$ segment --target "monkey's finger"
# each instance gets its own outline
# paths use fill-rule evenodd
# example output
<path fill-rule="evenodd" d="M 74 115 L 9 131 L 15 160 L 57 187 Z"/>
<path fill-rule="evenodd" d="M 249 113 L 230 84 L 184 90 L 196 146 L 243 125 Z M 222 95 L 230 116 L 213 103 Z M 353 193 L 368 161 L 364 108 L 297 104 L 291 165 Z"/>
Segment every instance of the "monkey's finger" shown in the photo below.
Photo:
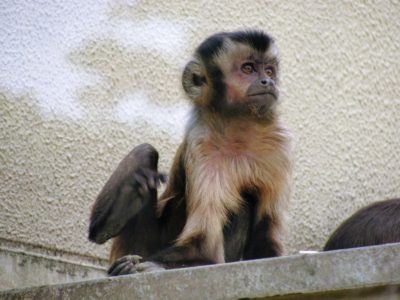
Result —
<path fill-rule="evenodd" d="M 162 183 L 166 183 L 167 179 L 167 175 L 163 173 L 159 173 L 158 176 L 159 181 Z"/>
<path fill-rule="evenodd" d="M 128 261 L 129 263 L 129 258 L 128 260 L 127 256 L 124 256 L 118 259 L 110 266 L 108 270 L 108 274 L 112 274 L 113 273 L 115 268 L 116 268 L 120 265 L 126 263 Z"/>
<path fill-rule="evenodd" d="M 132 268 L 137 264 L 143 259 L 141 256 L 137 255 L 127 255 L 118 259 L 112 264 L 108 270 L 108 273 L 109 275 L 114 274 L 118 274 L 121 272 L 118 270 L 122 269 L 118 266 L 132 265 Z"/>
<path fill-rule="evenodd" d="M 107 274 L 110 276 L 115 276 L 117 273 L 119 269 L 119 267 L 123 264 L 115 264 L 115 263 L 107 270 Z"/>
<path fill-rule="evenodd" d="M 126 261 L 119 264 L 113 268 L 108 271 L 108 273 L 110 276 L 114 276 L 121 275 L 123 270 L 126 271 L 126 268 L 132 267 L 134 266 L 132 262 L 128 261 Z"/>
<path fill-rule="evenodd" d="M 124 265 L 126 266 L 124 267 L 119 271 L 118 275 L 124 275 L 137 273 L 135 265 L 131 264 L 126 264 L 128 265 Z"/>
<path fill-rule="evenodd" d="M 158 184 L 158 179 L 156 174 L 149 174 L 148 179 L 148 186 L 153 189 L 156 189 Z"/>
<path fill-rule="evenodd" d="M 150 187 L 154 189 L 155 189 L 160 186 L 160 181 L 161 183 L 162 178 L 161 178 L 163 175 L 157 172 L 151 171 L 153 170 L 147 170 L 150 171 L 146 174 L 148 177 L 148 182 Z"/>
<path fill-rule="evenodd" d="M 125 256 L 127 259 L 128 260 L 132 262 L 132 263 L 136 265 L 137 264 L 143 259 L 143 257 L 139 255 L 133 254 L 134 255 L 129 255 Z"/>
<path fill-rule="evenodd" d="M 107 271 L 107 274 L 110 275 L 114 274 L 116 272 L 114 272 L 116 268 L 117 267 L 121 264 L 117 264 L 115 261 L 109 268 Z"/>
<path fill-rule="evenodd" d="M 134 178 L 139 185 L 139 192 L 144 196 L 149 194 L 149 191 L 146 178 L 141 175 L 142 174 L 136 173 L 134 176 Z"/>
<path fill-rule="evenodd" d="M 148 191 L 147 191 L 141 187 L 139 187 L 138 192 L 139 193 L 141 197 L 146 198 L 147 198 L 149 194 Z"/>
<path fill-rule="evenodd" d="M 156 184 L 155 188 L 162 186 L 160 185 L 165 183 L 167 178 L 165 174 L 161 173 L 156 173 L 154 176 L 155 186 Z"/>

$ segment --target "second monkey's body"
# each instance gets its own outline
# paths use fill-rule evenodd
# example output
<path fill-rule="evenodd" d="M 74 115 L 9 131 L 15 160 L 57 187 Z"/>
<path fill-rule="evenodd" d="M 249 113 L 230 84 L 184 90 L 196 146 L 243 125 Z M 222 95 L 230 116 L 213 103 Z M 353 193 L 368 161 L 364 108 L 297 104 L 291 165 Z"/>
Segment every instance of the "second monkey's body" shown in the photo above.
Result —
<path fill-rule="evenodd" d="M 114 263 L 109 273 L 115 275 L 158 269 L 276 256 L 282 254 L 281 235 L 282 219 L 289 195 L 290 159 L 290 135 L 280 124 L 276 110 L 279 93 L 278 86 L 278 57 L 274 42 L 267 34 L 257 31 L 215 34 L 200 45 L 192 61 L 186 66 L 182 79 L 184 89 L 193 102 L 192 116 L 186 130 L 185 137 L 176 154 L 165 192 L 157 199 L 155 186 L 160 177 L 157 170 L 158 153 L 150 145 L 144 144 L 134 149 L 120 164 L 105 186 L 97 199 L 92 212 L 89 239 L 99 243 L 115 236 L 110 257 Z M 144 262 L 135 262 L 129 254 L 138 254 L 144 258 Z"/>

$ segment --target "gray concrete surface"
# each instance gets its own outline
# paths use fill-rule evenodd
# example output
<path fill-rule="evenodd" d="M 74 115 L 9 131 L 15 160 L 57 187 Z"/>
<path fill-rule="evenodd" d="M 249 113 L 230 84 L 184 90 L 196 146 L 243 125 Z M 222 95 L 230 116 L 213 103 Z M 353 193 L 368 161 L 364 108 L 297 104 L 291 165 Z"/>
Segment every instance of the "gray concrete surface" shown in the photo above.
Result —
<path fill-rule="evenodd" d="M 190 299 L 223 299 L 256 298 L 274 299 L 278 296 L 288 299 L 400 299 L 400 244 L 390 244 L 386 245 L 314 254 L 304 254 L 277 258 L 193 268 L 166 271 L 84 281 L 76 283 L 63 284 L 7 291 L 0 293 L 0 299 Z"/>
<path fill-rule="evenodd" d="M 74 256 L 67 253 L 57 253 L 48 249 L 40 249 L 29 245 L 25 245 L 21 243 L 9 242 L 2 240 L 0 243 L 0 290 L 6 290 L 16 288 L 80 281 L 87 279 L 91 279 L 105 277 L 105 267 L 102 266 L 99 260 Z"/>

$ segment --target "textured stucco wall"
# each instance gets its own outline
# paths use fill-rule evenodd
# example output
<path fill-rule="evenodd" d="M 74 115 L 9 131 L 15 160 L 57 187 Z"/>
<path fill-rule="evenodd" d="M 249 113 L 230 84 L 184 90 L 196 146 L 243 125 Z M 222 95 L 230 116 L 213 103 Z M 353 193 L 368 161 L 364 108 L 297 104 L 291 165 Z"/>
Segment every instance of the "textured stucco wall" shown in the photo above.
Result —
<path fill-rule="evenodd" d="M 118 162 L 134 145 L 145 141 L 154 144 L 161 154 L 161 169 L 168 170 L 173 154 L 181 139 L 188 106 L 180 88 L 180 72 L 198 42 L 213 32 L 248 27 L 262 28 L 276 37 L 282 56 L 282 116 L 295 135 L 295 167 L 287 244 L 289 254 L 301 249 L 320 249 L 332 229 L 349 214 L 369 202 L 400 195 L 400 3 L 396 1 L 258 1 L 251 3 L 237 0 L 229 1 L 132 1 L 18 1 L 5 0 L 0 3 L 0 238 L 18 240 L 79 253 L 106 256 L 107 246 L 96 246 L 86 241 L 89 210 L 94 199 Z"/>

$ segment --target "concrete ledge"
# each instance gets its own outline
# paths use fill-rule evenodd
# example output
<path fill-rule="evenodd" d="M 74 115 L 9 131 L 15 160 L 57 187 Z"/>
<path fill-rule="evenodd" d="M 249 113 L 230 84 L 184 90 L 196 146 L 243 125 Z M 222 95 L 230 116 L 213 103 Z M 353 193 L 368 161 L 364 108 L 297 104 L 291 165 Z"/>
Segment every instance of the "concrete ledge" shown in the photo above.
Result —
<path fill-rule="evenodd" d="M 339 294 L 346 295 L 344 299 L 379 299 L 381 293 L 389 294 L 398 299 L 400 292 L 400 244 L 389 244 L 387 245 L 306 255 L 299 255 L 269 259 L 167 271 L 100 279 L 74 283 L 7 291 L 0 293 L 0 299 L 189 299 L 213 299 L 266 298 L 280 296 L 277 299 L 306 299 L 330 299 L 332 295 Z M 379 298 L 366 297 L 371 293 Z M 360 298 L 357 295 L 365 295 Z M 312 297 L 318 294 L 317 298 Z"/>
<path fill-rule="evenodd" d="M 64 283 L 104 277 L 106 268 L 100 265 L 85 261 L 75 261 L 70 259 L 70 255 L 65 255 L 65 258 L 60 252 L 55 255 L 49 254 L 43 249 L 36 249 L 28 245 L 18 245 L 14 243 L 1 241 L 0 248 L 0 290 L 5 290 L 13 288 L 17 288 L 35 286 L 49 284 Z"/>
<path fill-rule="evenodd" d="M 63 249 L 59 249 L 46 247 L 42 245 L 36 245 L 19 241 L 4 238 L 0 236 L 0 248 L 27 252 L 28 253 L 33 253 L 39 255 L 50 257 L 54 259 L 58 258 L 61 259 L 74 262 L 97 266 L 107 267 L 108 263 L 107 259 L 90 255 L 91 256 L 66 251 Z"/>

